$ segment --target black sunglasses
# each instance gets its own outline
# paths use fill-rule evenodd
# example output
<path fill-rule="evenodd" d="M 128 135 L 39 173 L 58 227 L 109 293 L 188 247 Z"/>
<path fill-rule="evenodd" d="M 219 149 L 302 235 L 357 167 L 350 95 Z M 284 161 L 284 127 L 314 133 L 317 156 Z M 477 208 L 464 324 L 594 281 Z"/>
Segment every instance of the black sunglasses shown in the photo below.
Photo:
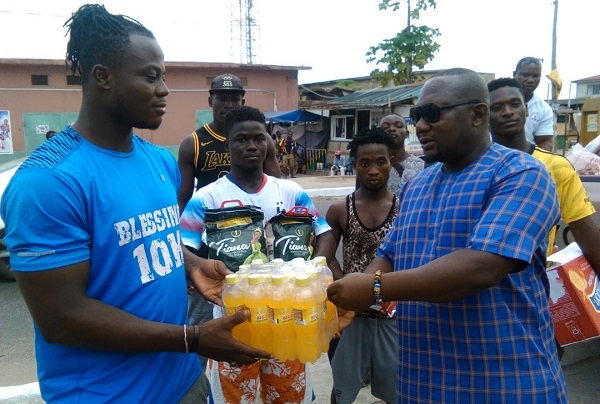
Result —
<path fill-rule="evenodd" d="M 477 104 L 481 101 L 469 101 L 461 103 L 447 106 L 440 107 L 434 103 L 427 103 L 420 106 L 414 107 L 410 109 L 409 116 L 415 126 L 419 121 L 422 118 L 429 124 L 435 123 L 439 121 L 441 113 L 441 111 L 453 108 L 470 104 Z"/>

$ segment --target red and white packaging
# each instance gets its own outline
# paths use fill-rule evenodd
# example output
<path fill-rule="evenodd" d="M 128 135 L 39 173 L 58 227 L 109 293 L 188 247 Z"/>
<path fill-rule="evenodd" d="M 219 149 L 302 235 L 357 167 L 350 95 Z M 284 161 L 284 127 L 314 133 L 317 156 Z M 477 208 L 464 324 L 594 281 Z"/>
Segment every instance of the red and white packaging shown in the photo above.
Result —
<path fill-rule="evenodd" d="M 546 270 L 550 284 L 550 310 L 553 320 L 556 338 L 561 346 L 578 342 L 595 337 L 600 336 L 600 287 L 598 278 L 576 243 L 572 243 L 564 249 L 548 257 L 548 261 L 557 263 Z"/>

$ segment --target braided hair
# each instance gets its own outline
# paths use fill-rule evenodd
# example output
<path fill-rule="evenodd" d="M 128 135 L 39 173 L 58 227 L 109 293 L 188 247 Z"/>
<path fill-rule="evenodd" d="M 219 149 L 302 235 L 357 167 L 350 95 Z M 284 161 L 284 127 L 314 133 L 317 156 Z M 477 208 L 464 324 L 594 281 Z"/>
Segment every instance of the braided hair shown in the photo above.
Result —
<path fill-rule="evenodd" d="M 128 45 L 130 35 L 135 34 L 147 37 L 154 38 L 153 33 L 137 21 L 127 16 L 110 14 L 103 5 L 93 4 L 82 5 L 62 26 L 67 27 L 67 35 L 70 34 L 66 56 L 66 68 L 74 75 L 79 72 L 84 87 L 89 77 L 92 67 L 97 64 L 101 64 L 109 66 L 115 66 L 119 60 L 123 49 Z"/>

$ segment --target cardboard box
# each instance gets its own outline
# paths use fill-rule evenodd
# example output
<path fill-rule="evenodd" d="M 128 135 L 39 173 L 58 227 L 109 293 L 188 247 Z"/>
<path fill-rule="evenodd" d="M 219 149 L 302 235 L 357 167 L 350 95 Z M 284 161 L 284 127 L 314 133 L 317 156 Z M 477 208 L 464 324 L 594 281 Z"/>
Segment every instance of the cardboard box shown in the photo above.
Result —
<path fill-rule="evenodd" d="M 588 262 L 579 249 L 575 242 L 563 250 L 548 257 L 549 261 L 558 262 L 558 264 L 548 269 L 547 273 L 550 284 L 550 310 L 553 320 L 556 338 L 561 346 L 567 345 L 595 337 L 600 336 L 600 287 L 598 278 Z"/>

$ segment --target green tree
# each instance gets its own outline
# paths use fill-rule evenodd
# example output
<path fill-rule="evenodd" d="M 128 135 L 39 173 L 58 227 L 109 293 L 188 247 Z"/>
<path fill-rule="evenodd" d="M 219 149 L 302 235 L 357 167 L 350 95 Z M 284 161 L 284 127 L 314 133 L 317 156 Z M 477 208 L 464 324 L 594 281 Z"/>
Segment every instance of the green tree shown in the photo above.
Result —
<path fill-rule="evenodd" d="M 411 21 L 419 19 L 421 11 L 425 11 L 429 7 L 436 8 L 436 0 L 417 0 L 415 7 L 411 9 L 411 0 L 407 0 L 407 26 L 393 38 L 385 40 L 377 46 L 372 47 L 366 54 L 368 63 L 374 62 L 385 65 L 385 69 L 376 69 L 371 72 L 370 76 L 385 85 L 391 82 L 395 85 L 411 83 L 417 78 L 413 75 L 413 67 L 423 69 L 426 64 L 433 59 L 434 53 L 438 51 L 440 46 L 434 39 L 441 34 L 439 30 L 425 26 L 414 26 Z M 390 8 L 396 12 L 400 7 L 401 1 L 381 0 L 379 10 L 386 10 Z"/>

